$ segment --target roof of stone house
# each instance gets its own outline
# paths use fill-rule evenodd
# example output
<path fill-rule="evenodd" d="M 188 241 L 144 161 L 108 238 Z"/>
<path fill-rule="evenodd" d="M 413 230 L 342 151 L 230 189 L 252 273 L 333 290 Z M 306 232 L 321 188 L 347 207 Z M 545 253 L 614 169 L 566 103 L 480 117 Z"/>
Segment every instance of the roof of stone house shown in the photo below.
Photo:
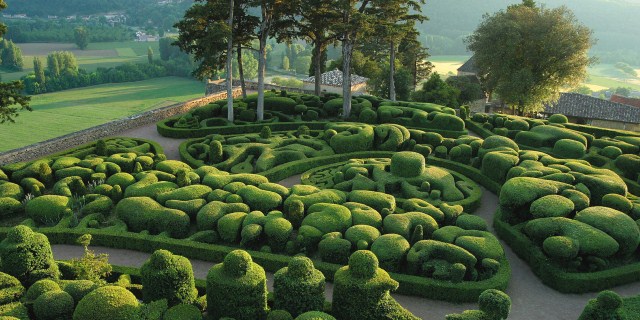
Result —
<path fill-rule="evenodd" d="M 465 62 L 462 66 L 457 69 L 458 72 L 470 73 L 477 74 L 478 71 L 475 64 L 475 56 L 472 56 L 470 59 Z"/>
<path fill-rule="evenodd" d="M 343 82 L 343 72 L 337 69 L 321 74 L 321 85 L 338 86 L 338 87 L 342 86 Z M 351 82 L 352 86 L 365 83 L 370 79 L 364 77 L 353 74 L 351 76 Z M 312 76 L 303 80 L 303 82 L 311 83 L 315 83 L 315 77 Z"/>
<path fill-rule="evenodd" d="M 614 94 L 611 98 L 610 100 L 613 102 L 629 105 L 640 108 L 640 99 L 638 98 L 630 98 Z"/>
<path fill-rule="evenodd" d="M 640 108 L 635 107 L 628 105 L 605 100 L 590 96 L 576 93 L 563 93 L 557 103 L 553 105 L 547 105 L 544 112 L 551 114 L 557 113 L 572 117 L 613 121 L 629 123 L 640 123 Z"/>

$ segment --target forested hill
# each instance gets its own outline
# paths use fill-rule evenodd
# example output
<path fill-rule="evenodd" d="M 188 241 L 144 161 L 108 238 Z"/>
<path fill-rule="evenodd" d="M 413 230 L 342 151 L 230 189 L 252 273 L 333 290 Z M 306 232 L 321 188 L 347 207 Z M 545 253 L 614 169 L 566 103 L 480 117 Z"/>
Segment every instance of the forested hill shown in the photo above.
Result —
<path fill-rule="evenodd" d="M 99 13 L 103 13 L 117 11 L 123 11 L 128 5 L 140 2 L 151 2 L 151 0 L 60 0 L 6 0 L 8 7 L 3 13 L 12 14 L 26 14 L 30 16 L 46 17 L 50 15 L 64 16 L 75 15 L 87 15 Z"/>
<path fill-rule="evenodd" d="M 607 52 L 624 51 L 628 53 L 631 51 L 640 52 L 640 18 L 640 0 L 539 0 L 535 2 L 543 4 L 550 8 L 566 5 L 574 12 L 578 20 L 594 30 L 594 34 L 598 41 L 594 51 L 600 55 Z M 518 0 L 429 0 L 422 11 L 431 19 L 422 26 L 421 31 L 426 40 L 432 54 L 460 54 L 466 52 L 462 39 L 474 30 L 485 13 L 492 13 L 505 8 L 509 5 L 522 2 Z"/>

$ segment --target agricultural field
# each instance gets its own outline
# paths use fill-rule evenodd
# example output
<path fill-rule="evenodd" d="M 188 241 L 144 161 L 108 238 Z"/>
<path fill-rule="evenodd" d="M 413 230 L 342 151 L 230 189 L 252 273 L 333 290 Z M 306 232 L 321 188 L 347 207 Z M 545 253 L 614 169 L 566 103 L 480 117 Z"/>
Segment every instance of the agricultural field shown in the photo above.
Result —
<path fill-rule="evenodd" d="M 22 49 L 24 64 L 24 70 L 20 72 L 0 72 L 0 75 L 4 81 L 17 80 L 33 70 L 33 61 L 34 57 L 38 57 L 46 64 L 46 56 L 53 51 L 72 51 L 77 58 L 79 67 L 92 71 L 100 67 L 106 68 L 113 67 L 126 63 L 135 63 L 147 61 L 147 51 L 148 47 L 152 48 L 156 57 L 159 57 L 159 46 L 158 42 L 139 42 L 131 41 L 129 42 L 118 42 L 90 43 L 86 50 L 79 50 L 75 44 L 65 43 L 34 43 L 16 44 Z"/>
<path fill-rule="evenodd" d="M 113 120 L 136 114 L 148 110 L 203 96 L 204 86 L 201 82 L 184 78 L 168 77 L 143 81 L 118 84 L 109 84 L 33 96 L 31 104 L 33 112 L 21 112 L 15 124 L 4 125 L 0 127 L 0 136 L 12 138 L 0 140 L 0 152 L 17 148 L 101 124 Z"/>
<path fill-rule="evenodd" d="M 226 121 L 226 103 L 220 100 L 157 123 L 158 134 L 181 140 L 180 161 L 167 158 L 158 142 L 137 138 L 103 139 L 35 161 L 0 165 L 0 233 L 7 236 L 0 244 L 0 255 L 6 263 L 0 264 L 5 289 L 13 293 L 0 302 L 0 315 L 28 319 L 30 314 L 68 319 L 173 319 L 176 314 L 202 320 L 204 311 L 214 318 L 257 319 L 443 319 L 540 319 L 595 319 L 593 315 L 636 313 L 640 273 L 640 134 L 567 123 L 565 115 L 555 115 L 546 120 L 479 114 L 469 118 L 465 108 L 457 116 L 453 109 L 432 104 L 388 101 L 367 95 L 355 98 L 351 115 L 346 120 L 339 116 L 343 98 L 270 91 L 265 98 L 265 119 L 257 120 L 256 95 L 234 101 L 235 122 Z M 86 247 L 89 242 L 144 259 L 144 264 L 115 267 L 109 278 L 76 262 L 55 261 L 50 247 L 78 243 Z M 19 259 L 22 248 L 38 248 L 26 259 Z M 216 263 L 203 279 L 202 262 Z M 326 282 L 333 282 L 333 292 L 327 295 Z M 274 285 L 269 293 L 266 284 L 268 276 Z M 119 296 L 117 303 L 105 298 Z M 193 279 L 196 267 L 201 278 Z"/>

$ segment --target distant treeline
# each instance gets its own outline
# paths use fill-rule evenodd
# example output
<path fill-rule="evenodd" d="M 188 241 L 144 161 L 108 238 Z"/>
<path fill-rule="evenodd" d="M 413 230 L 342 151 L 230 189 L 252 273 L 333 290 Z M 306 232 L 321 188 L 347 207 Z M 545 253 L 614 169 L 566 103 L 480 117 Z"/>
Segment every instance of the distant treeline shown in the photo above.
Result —
<path fill-rule="evenodd" d="M 130 28 L 123 26 L 114 26 L 104 23 L 90 23 L 36 19 L 34 20 L 8 20 L 6 24 L 8 25 L 8 31 L 4 37 L 18 43 L 41 42 L 74 42 L 74 29 L 79 26 L 85 27 L 89 34 L 89 42 L 102 42 L 125 41 L 132 40 L 136 34 Z"/>

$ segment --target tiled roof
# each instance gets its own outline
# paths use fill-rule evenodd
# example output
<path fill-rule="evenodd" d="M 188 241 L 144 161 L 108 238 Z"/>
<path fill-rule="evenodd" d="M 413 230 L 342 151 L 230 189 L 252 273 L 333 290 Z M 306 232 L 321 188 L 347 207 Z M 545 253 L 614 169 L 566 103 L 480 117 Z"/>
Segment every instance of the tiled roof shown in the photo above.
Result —
<path fill-rule="evenodd" d="M 475 65 L 475 56 L 472 56 L 470 59 L 465 62 L 462 66 L 457 69 L 458 72 L 470 73 L 477 74 L 478 71 Z"/>
<path fill-rule="evenodd" d="M 630 98 L 614 94 L 611 98 L 610 100 L 613 102 L 629 105 L 640 108 L 640 99 L 636 98 Z"/>
<path fill-rule="evenodd" d="M 340 87 L 343 83 L 343 72 L 337 69 L 332 71 L 321 74 L 321 84 L 323 85 L 336 86 Z M 369 79 L 364 77 L 352 74 L 351 77 L 351 82 L 352 86 L 367 82 Z M 310 77 L 303 80 L 304 82 L 311 83 L 315 83 L 315 77 Z"/>
<path fill-rule="evenodd" d="M 584 118 L 623 122 L 628 123 L 640 123 L 640 108 L 614 102 L 576 93 L 563 93 L 557 103 L 552 106 L 547 105 L 545 108 L 545 113 L 554 114 L 559 113 L 567 116 Z"/>

